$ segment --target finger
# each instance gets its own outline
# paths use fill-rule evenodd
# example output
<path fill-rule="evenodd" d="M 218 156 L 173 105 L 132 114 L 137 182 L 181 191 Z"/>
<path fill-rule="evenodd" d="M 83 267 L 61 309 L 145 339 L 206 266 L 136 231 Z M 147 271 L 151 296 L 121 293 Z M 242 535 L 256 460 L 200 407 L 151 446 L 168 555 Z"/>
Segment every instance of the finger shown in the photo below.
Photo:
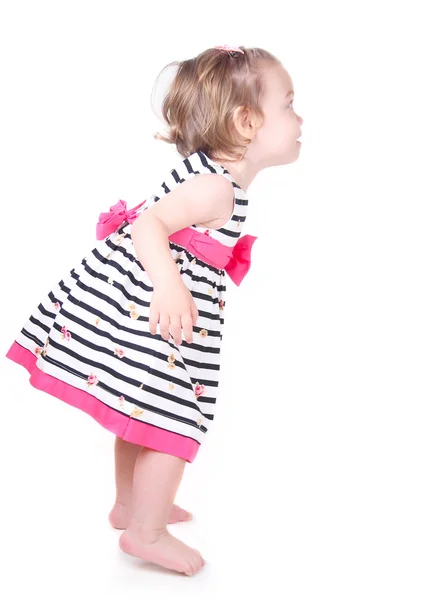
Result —
<path fill-rule="evenodd" d="M 157 310 L 151 308 L 151 304 L 150 304 L 149 325 L 150 333 L 154 335 L 158 334 L 157 333 L 157 326 L 159 318 L 159 314 Z"/>
<path fill-rule="evenodd" d="M 161 314 L 160 319 L 160 333 L 161 335 L 164 340 L 168 340 L 169 338 L 169 316 L 166 314 Z"/>
<path fill-rule="evenodd" d="M 180 317 L 175 317 L 170 320 L 170 328 L 174 341 L 178 346 L 182 343 L 181 322 Z"/>
<path fill-rule="evenodd" d="M 198 310 L 194 302 L 191 302 L 190 306 L 191 312 L 192 323 L 195 325 L 197 321 L 198 317 Z"/>
<path fill-rule="evenodd" d="M 191 314 L 188 313 L 182 317 L 182 325 L 185 337 L 186 342 L 190 344 L 193 342 L 193 324 Z"/>

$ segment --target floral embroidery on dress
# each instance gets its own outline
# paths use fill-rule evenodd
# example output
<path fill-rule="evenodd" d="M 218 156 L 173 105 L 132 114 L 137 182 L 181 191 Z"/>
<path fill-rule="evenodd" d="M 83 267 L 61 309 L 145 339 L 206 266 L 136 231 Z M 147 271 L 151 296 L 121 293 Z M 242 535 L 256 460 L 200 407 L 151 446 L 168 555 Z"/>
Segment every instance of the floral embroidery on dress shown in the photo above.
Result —
<path fill-rule="evenodd" d="M 174 385 L 173 383 L 169 383 L 169 389 L 172 390 L 173 390 L 175 386 Z"/>
<path fill-rule="evenodd" d="M 175 257 L 174 261 L 175 259 L 175 263 L 176 262 L 182 259 L 182 253 L 180 253 Z"/>
<path fill-rule="evenodd" d="M 120 244 L 120 243 L 126 235 L 126 233 L 121 233 L 114 239 L 114 243 L 116 244 Z"/>
<path fill-rule="evenodd" d="M 96 326 L 99 325 L 100 321 L 100 318 L 96 318 L 95 323 Z"/>
<path fill-rule="evenodd" d="M 107 280 L 110 285 L 112 285 L 114 282 L 113 278 L 109 277 L 108 276 L 108 280 Z"/>
<path fill-rule="evenodd" d="M 142 409 L 138 407 L 134 407 L 130 415 L 131 417 L 135 417 L 139 416 L 143 413 L 143 409 Z"/>
<path fill-rule="evenodd" d="M 206 338 L 208 334 L 208 331 L 206 329 L 202 329 L 200 332 L 200 336 L 204 338 Z"/>
<path fill-rule="evenodd" d="M 36 346 L 38 347 L 35 347 L 34 351 L 36 355 L 41 355 L 41 354 L 43 350 L 43 349 L 44 348 Z"/>
<path fill-rule="evenodd" d="M 66 339 L 69 341 L 71 338 L 71 333 L 67 331 L 67 328 L 65 324 L 61 329 L 61 337 L 62 339 Z"/>
<path fill-rule="evenodd" d="M 55 303 L 53 303 L 53 305 L 56 311 L 59 311 L 60 307 L 60 303 L 58 301 Z"/>
<path fill-rule="evenodd" d="M 126 307 L 129 309 L 130 313 L 130 317 L 133 319 L 137 319 L 140 315 L 140 314 L 136 309 L 136 305 L 135 303 L 131 303 Z"/>
<path fill-rule="evenodd" d="M 122 407 L 125 401 L 125 398 L 122 394 L 121 396 L 119 396 L 118 400 L 119 402 L 119 406 Z"/>
<path fill-rule="evenodd" d="M 199 382 L 197 382 L 194 390 L 196 397 L 198 397 L 203 394 L 204 394 L 205 388 L 206 387 L 202 384 L 199 384 Z"/>
<path fill-rule="evenodd" d="M 219 307 L 222 311 L 224 308 L 225 303 L 223 299 L 220 299 L 219 302 Z"/>
<path fill-rule="evenodd" d="M 94 385 L 98 383 L 98 379 L 97 375 L 93 374 L 93 371 L 89 376 L 87 382 L 88 386 Z"/>
<path fill-rule="evenodd" d="M 211 295 L 213 294 L 213 292 L 212 288 L 208 288 L 208 294 Z"/>
<path fill-rule="evenodd" d="M 124 349 L 115 347 L 114 354 L 121 358 L 125 356 L 125 352 Z"/>
<path fill-rule="evenodd" d="M 200 426 L 202 423 L 202 419 L 200 416 L 197 421 L 197 425 Z"/>
<path fill-rule="evenodd" d="M 208 229 L 207 228 L 204 232 L 204 234 L 209 236 L 210 234 L 210 230 Z"/>
<path fill-rule="evenodd" d="M 174 369 L 176 365 L 174 364 L 176 359 L 173 353 L 171 353 L 167 360 L 169 364 L 170 365 L 168 365 L 170 369 Z"/>
<path fill-rule="evenodd" d="M 43 352 L 43 356 L 46 356 L 48 351 L 49 341 L 49 337 L 47 337 L 44 347 Z"/>
<path fill-rule="evenodd" d="M 109 259 L 111 255 L 111 252 L 110 252 L 104 257 L 107 259 Z"/>
<path fill-rule="evenodd" d="M 197 260 L 195 257 L 191 262 L 192 264 L 196 264 Z"/>

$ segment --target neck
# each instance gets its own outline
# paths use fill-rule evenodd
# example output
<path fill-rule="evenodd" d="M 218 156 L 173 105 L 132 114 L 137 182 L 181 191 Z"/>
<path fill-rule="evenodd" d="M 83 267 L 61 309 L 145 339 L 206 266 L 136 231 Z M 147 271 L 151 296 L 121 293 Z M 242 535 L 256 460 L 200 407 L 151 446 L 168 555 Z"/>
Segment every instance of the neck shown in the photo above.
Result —
<path fill-rule="evenodd" d="M 218 163 L 228 170 L 234 180 L 243 190 L 247 195 L 247 189 L 256 176 L 259 171 L 258 167 L 250 162 L 245 156 L 239 161 L 226 161 L 221 159 L 217 161 Z"/>

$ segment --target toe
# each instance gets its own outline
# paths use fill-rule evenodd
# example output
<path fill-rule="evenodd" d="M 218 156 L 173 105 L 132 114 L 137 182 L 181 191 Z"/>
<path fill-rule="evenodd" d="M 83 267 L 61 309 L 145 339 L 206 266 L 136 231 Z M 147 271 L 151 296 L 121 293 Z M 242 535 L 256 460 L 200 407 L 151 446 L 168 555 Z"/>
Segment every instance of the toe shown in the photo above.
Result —
<path fill-rule="evenodd" d="M 193 516 L 190 513 L 184 509 L 178 506 L 176 506 L 176 511 L 180 519 L 185 520 Z"/>
<path fill-rule="evenodd" d="M 180 521 L 187 521 L 192 519 L 193 515 L 189 512 L 182 508 L 176 505 L 174 505 L 171 512 L 170 517 L 170 522 L 174 523 Z"/>

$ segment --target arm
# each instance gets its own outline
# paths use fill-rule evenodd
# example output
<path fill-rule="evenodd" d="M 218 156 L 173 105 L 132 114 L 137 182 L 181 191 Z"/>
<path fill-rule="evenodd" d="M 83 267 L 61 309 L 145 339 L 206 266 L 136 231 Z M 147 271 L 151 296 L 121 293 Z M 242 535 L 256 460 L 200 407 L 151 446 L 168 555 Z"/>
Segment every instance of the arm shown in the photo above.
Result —
<path fill-rule="evenodd" d="M 192 177 L 172 190 L 143 212 L 132 224 L 131 234 L 134 247 L 138 257 L 148 276 L 153 283 L 153 287 L 161 286 L 167 282 L 181 282 L 181 278 L 170 251 L 168 236 L 190 225 L 223 218 L 227 220 L 231 212 L 234 195 L 232 185 L 224 176 L 216 174 L 201 174 Z"/>

